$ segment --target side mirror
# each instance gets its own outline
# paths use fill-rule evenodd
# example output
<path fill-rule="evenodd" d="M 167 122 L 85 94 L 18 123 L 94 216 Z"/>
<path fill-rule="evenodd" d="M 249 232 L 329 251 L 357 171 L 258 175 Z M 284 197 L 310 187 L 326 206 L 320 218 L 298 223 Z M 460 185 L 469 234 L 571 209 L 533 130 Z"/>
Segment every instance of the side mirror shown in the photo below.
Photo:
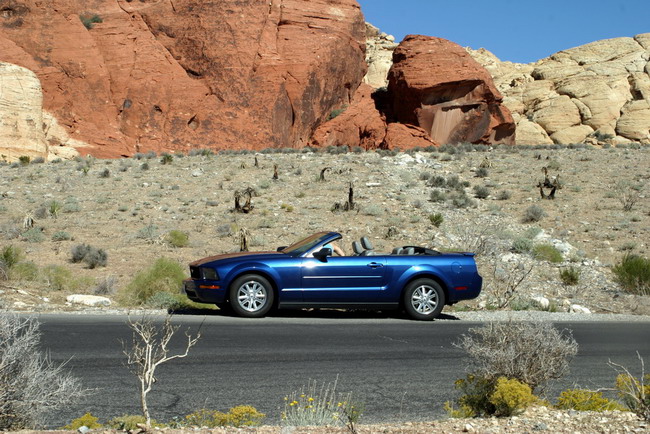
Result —
<path fill-rule="evenodd" d="M 283 251 L 287 246 L 279 246 L 281 247 L 277 247 L 276 251 L 279 252 Z"/>
<path fill-rule="evenodd" d="M 327 257 L 332 256 L 332 249 L 330 248 L 322 248 L 322 249 L 318 251 L 313 254 L 314 257 L 322 262 L 326 262 L 327 258 Z"/>

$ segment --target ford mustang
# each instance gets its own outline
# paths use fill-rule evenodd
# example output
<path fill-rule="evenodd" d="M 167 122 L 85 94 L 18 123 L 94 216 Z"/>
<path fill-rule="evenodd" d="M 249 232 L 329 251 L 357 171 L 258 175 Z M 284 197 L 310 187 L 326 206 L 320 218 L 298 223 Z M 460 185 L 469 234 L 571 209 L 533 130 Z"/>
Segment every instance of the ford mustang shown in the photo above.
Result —
<path fill-rule="evenodd" d="M 338 232 L 321 232 L 312 235 L 290 246 L 267 252 L 239 252 L 204 258 L 190 264 L 190 278 L 184 281 L 184 292 L 192 301 L 215 304 L 221 308 L 230 308 L 238 315 L 251 318 L 264 316 L 273 308 L 404 309 L 411 318 L 419 320 L 430 320 L 438 317 L 445 305 L 453 305 L 459 301 L 476 298 L 481 291 L 482 279 L 478 272 L 473 253 L 444 253 L 417 246 L 396 247 L 391 253 L 376 252 L 366 237 L 352 243 L 354 254 L 350 256 L 335 256 L 332 243 L 343 238 Z"/>

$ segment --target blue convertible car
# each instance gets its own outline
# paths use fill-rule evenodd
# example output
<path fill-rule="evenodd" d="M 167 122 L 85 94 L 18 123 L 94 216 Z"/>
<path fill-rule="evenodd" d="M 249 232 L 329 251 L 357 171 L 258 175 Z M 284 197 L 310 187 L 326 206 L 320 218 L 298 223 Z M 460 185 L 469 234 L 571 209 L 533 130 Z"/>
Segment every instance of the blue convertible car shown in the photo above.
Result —
<path fill-rule="evenodd" d="M 438 316 L 445 305 L 451 305 L 459 301 L 476 298 L 480 293 L 482 282 L 472 253 L 442 253 L 421 247 L 409 246 L 395 248 L 391 254 L 375 252 L 367 237 L 353 243 L 354 256 L 333 256 L 331 243 L 342 238 L 338 232 L 319 232 L 288 247 L 281 247 L 275 252 L 244 252 L 227 254 L 205 258 L 190 264 L 191 278 L 184 281 L 184 291 L 192 301 L 207 303 L 213 303 L 223 308 L 230 307 L 241 317 L 262 317 L 273 308 L 323 308 L 404 309 L 410 317 L 420 320 L 430 320 Z"/>

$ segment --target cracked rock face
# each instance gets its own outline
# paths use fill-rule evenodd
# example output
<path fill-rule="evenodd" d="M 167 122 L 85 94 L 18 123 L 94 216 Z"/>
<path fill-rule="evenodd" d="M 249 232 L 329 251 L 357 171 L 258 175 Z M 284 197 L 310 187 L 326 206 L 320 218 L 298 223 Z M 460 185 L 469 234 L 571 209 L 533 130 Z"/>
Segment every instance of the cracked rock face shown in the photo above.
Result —
<path fill-rule="evenodd" d="M 503 98 L 495 86 L 489 73 L 460 46 L 444 39 L 417 35 L 408 35 L 393 52 L 393 65 L 388 74 L 388 92 L 392 99 L 392 116 L 401 123 L 415 125 L 425 130 L 434 141 L 442 144 L 463 142 L 493 144 L 497 143 L 510 144 L 514 143 L 514 123 L 509 111 L 501 103 Z"/>
<path fill-rule="evenodd" d="M 246 2 L 231 0 L 197 2 L 188 0 L 109 1 L 55 0 L 44 2 L 33 0 L 0 0 L 3 12 L 0 18 L 0 60 L 27 68 L 36 74 L 43 88 L 43 108 L 52 114 L 73 140 L 86 142 L 89 146 L 78 150 L 100 157 L 114 157 L 152 150 L 159 151 L 187 150 L 194 148 L 254 149 L 307 145 L 314 128 L 336 108 L 349 103 L 365 72 L 364 52 L 365 26 L 359 6 L 355 0 L 272 0 L 265 2 Z"/>
<path fill-rule="evenodd" d="M 650 143 L 650 33 L 635 36 L 603 40 L 559 52 L 535 63 L 525 64 L 502 62 L 485 49 L 467 51 L 491 73 L 499 90 L 504 96 L 504 103 L 512 112 L 517 125 L 517 144 L 542 144 L 559 143 L 564 144 L 605 141 L 613 143 Z"/>

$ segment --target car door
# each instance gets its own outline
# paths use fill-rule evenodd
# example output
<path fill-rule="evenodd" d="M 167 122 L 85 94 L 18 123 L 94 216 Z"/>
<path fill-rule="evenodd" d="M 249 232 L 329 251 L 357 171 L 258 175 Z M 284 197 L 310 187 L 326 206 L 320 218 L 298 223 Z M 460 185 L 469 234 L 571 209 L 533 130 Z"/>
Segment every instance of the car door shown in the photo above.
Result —
<path fill-rule="evenodd" d="M 328 257 L 323 260 L 315 258 L 303 258 L 301 269 L 303 296 L 304 302 L 309 303 L 334 304 L 353 304 L 380 301 L 385 287 L 386 266 L 386 258 L 382 256 L 345 256 L 341 257 Z"/>

